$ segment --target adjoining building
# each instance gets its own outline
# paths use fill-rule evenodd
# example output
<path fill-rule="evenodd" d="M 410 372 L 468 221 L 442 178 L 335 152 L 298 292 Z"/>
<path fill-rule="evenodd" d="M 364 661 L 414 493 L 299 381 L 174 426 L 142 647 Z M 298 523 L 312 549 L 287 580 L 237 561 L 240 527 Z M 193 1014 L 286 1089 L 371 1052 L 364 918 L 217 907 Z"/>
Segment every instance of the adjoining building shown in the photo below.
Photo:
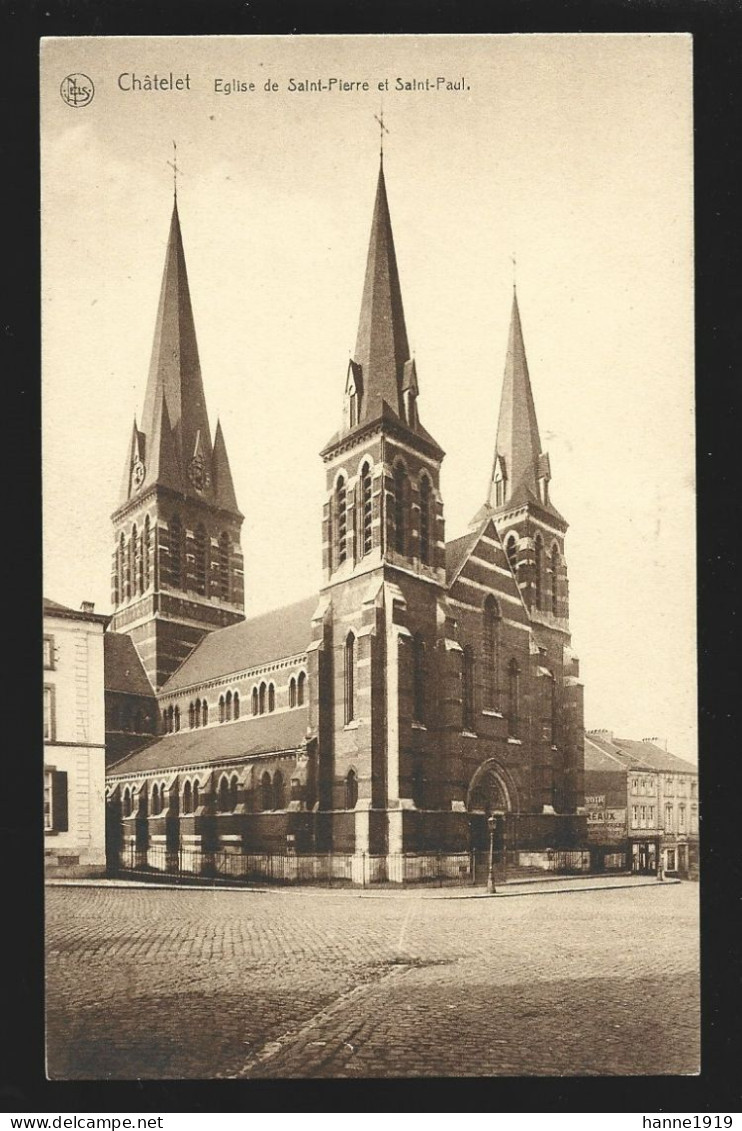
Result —
<path fill-rule="evenodd" d="M 485 500 L 466 534 L 447 543 L 439 472 L 445 453 L 421 422 L 418 369 L 409 349 L 383 166 L 379 170 L 356 347 L 344 375 L 339 428 L 324 447 L 325 499 L 322 516 L 323 574 L 321 590 L 292 605 L 245 621 L 241 522 L 221 424 L 211 439 L 192 313 L 178 207 L 174 205 L 141 427 L 134 421 L 119 504 L 113 515 L 112 629 L 136 649 L 119 642 L 109 652 L 109 728 L 127 706 L 140 729 L 117 730 L 117 747 L 139 745 L 108 768 L 109 819 L 119 848 L 245 852 L 271 849 L 382 854 L 486 847 L 488 814 L 502 812 L 509 847 L 540 851 L 585 848 L 582 684 L 570 640 L 564 519 L 551 498 L 549 457 L 542 452 L 515 290 L 492 470 Z M 153 703 L 157 712 L 157 738 L 148 729 Z"/>
<path fill-rule="evenodd" d="M 104 873 L 106 868 L 105 805 L 104 632 L 110 618 L 95 613 L 93 604 L 86 602 L 77 611 L 45 598 L 43 605 L 43 712 L 45 873 L 59 876 L 91 876 Z"/>
<path fill-rule="evenodd" d="M 661 865 L 665 874 L 697 879 L 699 871 L 699 821 L 697 769 L 694 765 L 667 752 L 653 738 L 637 741 L 614 737 L 609 730 L 589 730 L 585 737 L 585 802 L 592 861 L 594 868 L 630 868 L 635 872 L 656 873 Z"/>

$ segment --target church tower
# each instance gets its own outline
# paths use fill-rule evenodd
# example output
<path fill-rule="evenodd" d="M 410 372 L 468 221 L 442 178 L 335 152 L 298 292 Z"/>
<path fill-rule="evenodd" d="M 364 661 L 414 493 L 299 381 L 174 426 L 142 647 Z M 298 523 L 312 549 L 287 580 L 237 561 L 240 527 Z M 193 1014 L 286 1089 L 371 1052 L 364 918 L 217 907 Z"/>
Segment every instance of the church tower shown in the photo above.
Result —
<path fill-rule="evenodd" d="M 583 688 L 579 678 L 579 661 L 571 649 L 567 571 L 564 553 L 565 535 L 569 525 L 552 502 L 550 491 L 551 470 L 548 453 L 542 450 L 525 349 L 517 293 L 514 286 L 509 335 L 492 471 L 484 504 L 471 522 L 474 529 L 492 517 L 530 619 L 534 673 L 541 689 L 535 697 L 531 720 L 531 740 L 536 766 L 534 773 L 546 811 L 574 812 L 583 800 Z"/>
<path fill-rule="evenodd" d="M 240 533 L 243 517 L 237 506 L 223 432 L 219 423 L 212 443 L 203 387 L 176 196 L 172 214 L 141 427 L 134 420 L 118 506 L 113 514 L 114 544 L 112 563 L 112 630 L 126 633 L 133 639 L 154 689 L 159 689 L 208 631 L 243 620 L 244 594 Z"/>
<path fill-rule="evenodd" d="M 514 287 L 509 336 L 492 471 L 485 502 L 472 521 L 472 527 L 477 527 L 489 516 L 493 517 L 523 597 L 532 617 L 553 629 L 568 632 L 568 597 L 566 568 L 564 560 L 564 538 L 568 525 L 550 499 L 551 470 L 548 454 L 542 450 L 527 362 L 517 295 Z"/>
<path fill-rule="evenodd" d="M 323 588 L 315 626 L 315 656 L 320 682 L 329 689 L 316 720 L 320 747 L 320 808 L 355 812 L 333 826 L 355 831 L 333 845 L 363 851 L 399 851 L 403 840 L 403 810 L 413 808 L 418 747 L 426 738 L 422 704 L 414 698 L 412 660 L 426 649 L 430 664 L 436 639 L 438 604 L 445 586 L 444 518 L 440 487 L 440 470 L 444 452 L 422 424 L 418 408 L 418 378 L 407 335 L 382 157 L 378 176 L 355 351 L 346 371 L 341 427 L 321 452 L 326 471 L 326 498 L 323 514 Z M 411 729 L 416 714 L 420 716 L 415 736 Z"/>

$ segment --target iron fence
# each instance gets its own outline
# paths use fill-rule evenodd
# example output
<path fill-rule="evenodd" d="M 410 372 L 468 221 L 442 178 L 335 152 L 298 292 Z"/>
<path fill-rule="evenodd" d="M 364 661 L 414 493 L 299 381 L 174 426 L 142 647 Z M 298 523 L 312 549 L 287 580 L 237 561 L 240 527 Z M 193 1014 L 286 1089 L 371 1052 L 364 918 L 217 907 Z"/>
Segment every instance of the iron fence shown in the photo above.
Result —
<path fill-rule="evenodd" d="M 491 870 L 495 883 L 544 877 L 550 874 L 576 875 L 590 872 L 590 858 L 587 852 L 566 851 L 533 853 L 518 851 L 496 851 L 491 861 L 489 851 L 369 854 L 363 852 L 351 853 L 246 852 L 222 848 L 211 851 L 186 845 L 173 850 L 160 843 L 141 848 L 132 843 L 123 846 L 109 868 L 113 874 L 145 876 L 153 880 L 176 879 L 179 883 L 208 879 L 220 884 L 351 886 L 480 886 L 486 884 Z"/>

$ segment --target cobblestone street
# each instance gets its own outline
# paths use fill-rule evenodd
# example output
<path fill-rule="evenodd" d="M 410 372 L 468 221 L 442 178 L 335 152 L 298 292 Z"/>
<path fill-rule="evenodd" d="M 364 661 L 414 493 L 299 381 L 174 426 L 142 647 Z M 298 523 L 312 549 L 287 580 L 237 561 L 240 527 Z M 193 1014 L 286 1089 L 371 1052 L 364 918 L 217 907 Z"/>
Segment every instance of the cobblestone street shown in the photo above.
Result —
<path fill-rule="evenodd" d="M 199 1078 L 662 1074 L 694 1073 L 699 1069 L 698 886 L 687 883 L 509 898 L 434 898 L 411 892 L 373 894 L 321 891 L 174 890 L 106 887 L 49 887 L 46 893 L 48 1074 L 54 1079 Z"/>

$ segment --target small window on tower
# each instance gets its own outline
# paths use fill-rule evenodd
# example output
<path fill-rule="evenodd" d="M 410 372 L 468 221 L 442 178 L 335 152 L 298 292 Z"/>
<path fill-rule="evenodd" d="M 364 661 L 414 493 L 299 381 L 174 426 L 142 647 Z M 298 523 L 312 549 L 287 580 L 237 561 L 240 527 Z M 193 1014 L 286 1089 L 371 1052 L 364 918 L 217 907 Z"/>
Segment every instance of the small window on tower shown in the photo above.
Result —
<path fill-rule="evenodd" d="M 338 565 L 344 563 L 347 557 L 347 501 L 345 480 L 341 477 L 337 483 L 335 494 L 335 502 L 337 537 L 337 543 L 336 552 Z"/>
<path fill-rule="evenodd" d="M 219 595 L 222 600 L 228 601 L 230 598 L 230 540 L 227 532 L 223 532 L 220 536 L 219 541 Z"/>
<path fill-rule="evenodd" d="M 534 544 L 535 589 L 534 594 L 536 608 L 539 610 L 542 608 L 543 588 L 543 560 L 544 556 L 543 541 L 538 534 Z"/>
<path fill-rule="evenodd" d="M 346 638 L 344 653 L 344 720 L 346 725 L 355 719 L 355 678 L 356 654 L 356 642 L 352 631 Z"/>
<path fill-rule="evenodd" d="M 425 564 L 429 564 L 431 560 L 431 488 L 430 481 L 427 476 L 423 475 L 420 482 L 420 559 Z"/>
<path fill-rule="evenodd" d="M 195 546 L 195 556 L 196 592 L 201 595 L 207 595 L 207 587 L 209 572 L 209 542 L 204 525 L 200 523 L 196 531 Z"/>
<path fill-rule="evenodd" d="M 405 554 L 407 538 L 406 522 L 407 478 L 405 470 L 401 464 L 396 464 L 394 474 L 394 549 L 399 554 Z"/>
<path fill-rule="evenodd" d="M 362 517 L 362 555 L 370 554 L 372 547 L 372 528 L 373 514 L 371 469 L 368 463 L 364 463 L 361 473 L 361 495 Z"/>
<path fill-rule="evenodd" d="M 183 588 L 183 529 L 180 517 L 176 514 L 172 518 L 169 524 L 170 579 L 171 585 L 175 588 Z"/>
<path fill-rule="evenodd" d="M 144 591 L 149 587 L 151 570 L 150 564 L 151 560 L 151 527 L 149 515 L 146 515 L 145 520 L 142 543 L 142 587 Z"/>
<path fill-rule="evenodd" d="M 554 544 L 551 554 L 551 607 L 552 615 L 557 616 L 559 605 L 558 579 L 559 553 L 558 546 Z"/>

